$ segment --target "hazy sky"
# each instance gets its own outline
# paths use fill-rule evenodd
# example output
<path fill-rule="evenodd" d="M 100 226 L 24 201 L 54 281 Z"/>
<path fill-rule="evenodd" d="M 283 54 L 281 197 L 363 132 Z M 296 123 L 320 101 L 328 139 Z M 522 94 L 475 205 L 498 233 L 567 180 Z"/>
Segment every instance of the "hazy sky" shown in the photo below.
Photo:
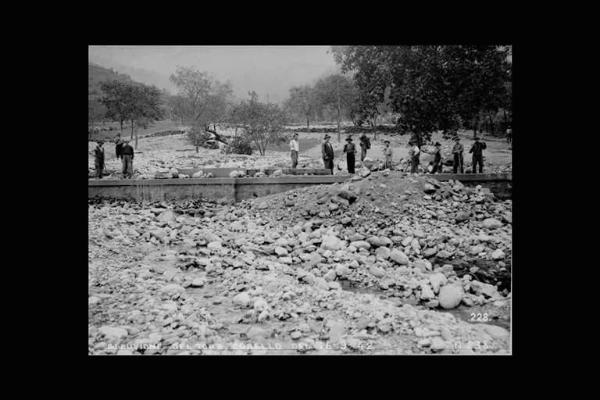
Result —
<path fill-rule="evenodd" d="M 116 71 L 130 75 L 134 80 L 164 88 L 174 93 L 176 88 L 169 82 L 169 77 L 175 70 L 177 66 L 191 66 L 201 71 L 207 71 L 219 80 L 232 82 L 235 96 L 246 98 L 249 90 L 255 90 L 261 99 L 279 102 L 287 98 L 289 87 L 310 83 L 324 75 L 338 70 L 332 55 L 327 53 L 331 46 L 89 46 L 89 61 L 104 67 L 114 68 Z"/>

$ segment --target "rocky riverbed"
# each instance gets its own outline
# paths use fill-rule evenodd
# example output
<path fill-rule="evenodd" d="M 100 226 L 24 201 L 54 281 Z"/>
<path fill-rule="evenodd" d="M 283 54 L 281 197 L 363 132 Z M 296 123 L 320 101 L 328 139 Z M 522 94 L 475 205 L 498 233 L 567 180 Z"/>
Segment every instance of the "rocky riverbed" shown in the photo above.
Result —
<path fill-rule="evenodd" d="M 457 182 L 443 182 L 388 171 L 363 173 L 342 184 L 309 187 L 234 204 L 194 201 L 147 204 L 103 201 L 89 203 L 89 354 L 510 354 L 512 223 L 511 201 L 499 201 L 486 189 L 465 187 Z"/>

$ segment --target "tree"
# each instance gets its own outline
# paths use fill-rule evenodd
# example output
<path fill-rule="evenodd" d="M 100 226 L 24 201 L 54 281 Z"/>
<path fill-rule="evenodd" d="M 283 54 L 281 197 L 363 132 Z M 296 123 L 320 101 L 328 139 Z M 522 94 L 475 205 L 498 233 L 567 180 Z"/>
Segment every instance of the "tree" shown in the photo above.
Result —
<path fill-rule="evenodd" d="M 420 145 L 423 139 L 436 129 L 450 129 L 456 127 L 461 118 L 465 121 L 472 120 L 475 128 L 482 113 L 490 113 L 498 110 L 501 105 L 506 103 L 506 62 L 508 50 L 500 46 L 345 46 L 331 48 L 335 59 L 341 66 L 343 71 L 353 71 L 359 92 L 360 108 L 364 114 L 377 115 L 377 105 L 384 101 L 386 87 L 391 87 L 390 97 L 393 111 L 400 114 L 396 124 L 405 130 L 412 132 Z"/>
<path fill-rule="evenodd" d="M 88 105 L 88 125 L 91 125 L 92 128 L 94 128 L 96 123 L 102 121 L 105 117 L 107 109 L 101 102 L 96 99 L 89 98 Z"/>
<path fill-rule="evenodd" d="M 188 67 L 177 67 L 176 73 L 171 75 L 170 80 L 178 87 L 178 95 L 172 104 L 174 112 L 181 121 L 191 126 L 189 137 L 198 152 L 199 146 L 204 139 L 205 132 L 211 132 L 220 142 L 227 143 L 217 132 L 216 125 L 225 120 L 228 114 L 228 106 L 233 92 L 230 83 L 222 83 L 212 78 L 205 72 L 201 72 Z M 212 123 L 213 129 L 209 129 Z"/>
<path fill-rule="evenodd" d="M 130 86 L 128 93 L 129 95 L 129 101 L 127 109 L 127 114 L 131 127 L 131 139 L 133 139 L 134 131 L 134 126 L 142 127 L 146 127 L 153 122 L 161 119 L 164 111 L 161 104 L 161 93 L 159 89 L 153 86 L 148 86 L 141 84 L 134 84 Z M 136 129 L 135 134 L 135 147 L 137 150 L 138 142 L 138 132 Z"/>
<path fill-rule="evenodd" d="M 331 107 L 337 111 L 337 120 L 338 142 L 341 141 L 341 132 L 340 127 L 342 116 L 349 116 L 353 104 L 356 102 L 357 92 L 351 79 L 341 74 L 333 74 L 318 80 L 315 85 L 314 89 L 315 95 L 320 105 Z"/>
<path fill-rule="evenodd" d="M 123 128 L 123 124 L 127 119 L 127 106 L 128 108 L 127 98 L 128 84 L 122 81 L 114 80 L 102 82 L 100 85 L 101 89 L 104 94 L 100 101 L 106 108 L 106 117 L 120 123 L 120 129 L 122 134 Z"/>
<path fill-rule="evenodd" d="M 163 111 L 161 104 L 161 94 L 160 90 L 153 86 L 148 86 L 138 83 L 114 81 L 102 83 L 101 87 L 105 94 L 101 101 L 107 108 L 106 116 L 120 122 L 122 133 L 124 121 L 129 121 L 131 128 L 131 139 L 133 140 L 135 126 L 146 126 L 153 121 L 158 120 L 162 117 Z M 138 142 L 137 130 L 135 133 L 135 148 L 137 148 Z"/>
<path fill-rule="evenodd" d="M 305 118 L 307 126 L 307 130 L 309 128 L 310 120 L 315 113 L 317 106 L 315 102 L 315 97 L 313 89 L 308 85 L 303 85 L 305 86 L 293 87 L 290 90 L 289 98 L 285 101 L 284 106 L 291 114 Z"/>
<path fill-rule="evenodd" d="M 243 101 L 235 107 L 232 113 L 235 117 L 235 120 L 242 126 L 244 133 L 247 137 L 257 148 L 261 155 L 265 155 L 266 148 L 268 144 L 279 140 L 282 138 L 283 127 L 286 122 L 286 115 L 277 104 L 259 102 L 257 93 L 252 91 L 248 93 L 251 99 Z"/>

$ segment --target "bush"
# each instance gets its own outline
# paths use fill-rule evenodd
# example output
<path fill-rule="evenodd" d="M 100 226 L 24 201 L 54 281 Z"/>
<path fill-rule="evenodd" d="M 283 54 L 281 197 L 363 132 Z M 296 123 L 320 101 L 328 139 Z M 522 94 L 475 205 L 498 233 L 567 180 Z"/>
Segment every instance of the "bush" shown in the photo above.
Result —
<path fill-rule="evenodd" d="M 253 151 L 252 145 L 250 141 L 246 138 L 242 136 L 237 136 L 232 139 L 223 149 L 225 154 L 242 154 L 251 155 Z"/>

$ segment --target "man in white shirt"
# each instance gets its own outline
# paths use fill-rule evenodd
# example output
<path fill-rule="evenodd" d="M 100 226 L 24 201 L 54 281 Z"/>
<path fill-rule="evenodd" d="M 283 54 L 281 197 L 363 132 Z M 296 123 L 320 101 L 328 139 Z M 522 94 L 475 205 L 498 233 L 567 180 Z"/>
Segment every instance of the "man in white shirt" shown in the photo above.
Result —
<path fill-rule="evenodd" d="M 298 163 L 298 157 L 299 147 L 297 139 L 298 139 L 298 133 L 294 133 L 293 136 L 292 140 L 290 142 L 290 147 L 292 163 L 292 169 L 295 169 Z"/>
<path fill-rule="evenodd" d="M 411 160 L 411 173 L 418 173 L 419 157 L 420 150 L 415 141 L 411 141 L 413 142 L 409 142 L 409 144 L 410 148 L 409 153 Z"/>

